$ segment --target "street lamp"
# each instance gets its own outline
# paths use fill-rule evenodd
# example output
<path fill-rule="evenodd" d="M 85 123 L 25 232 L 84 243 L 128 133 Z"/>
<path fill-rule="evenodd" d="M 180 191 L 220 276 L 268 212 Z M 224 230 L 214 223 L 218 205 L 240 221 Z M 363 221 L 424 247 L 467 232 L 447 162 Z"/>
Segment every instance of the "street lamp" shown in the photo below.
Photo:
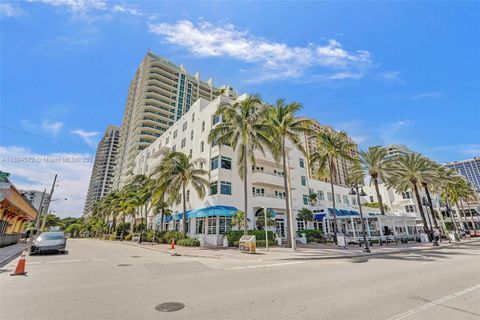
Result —
<path fill-rule="evenodd" d="M 439 244 L 433 230 L 432 222 L 429 214 L 428 213 L 428 205 L 426 197 L 422 197 L 422 205 L 426 207 L 426 213 L 430 227 L 430 231 L 429 231 L 433 240 L 433 246 L 439 246 Z M 430 213 L 433 215 L 433 212 Z"/>
<path fill-rule="evenodd" d="M 357 197 L 357 202 L 359 207 L 361 222 L 363 237 L 364 243 L 364 247 L 363 252 L 367 253 L 371 252 L 367 241 L 365 224 L 361 205 L 360 196 L 364 196 L 368 195 L 364 192 L 363 187 L 361 189 L 359 193 L 359 188 L 357 184 L 352 184 L 351 189 L 351 190 L 348 195 L 356 195 Z"/>

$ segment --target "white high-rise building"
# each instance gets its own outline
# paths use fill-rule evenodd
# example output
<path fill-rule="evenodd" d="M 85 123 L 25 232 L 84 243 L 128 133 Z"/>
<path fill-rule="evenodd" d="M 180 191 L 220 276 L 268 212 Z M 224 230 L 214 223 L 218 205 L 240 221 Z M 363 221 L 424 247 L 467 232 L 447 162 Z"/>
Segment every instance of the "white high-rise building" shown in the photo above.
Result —
<path fill-rule="evenodd" d="M 111 191 L 113 184 L 114 174 L 117 162 L 118 149 L 120 128 L 116 126 L 112 125 L 108 126 L 102 139 L 98 145 L 94 164 L 85 203 L 84 212 L 84 216 L 90 215 L 94 205 L 97 201 L 104 197 Z"/>
<path fill-rule="evenodd" d="M 387 153 L 386 158 L 390 158 L 395 157 L 400 155 L 404 155 L 409 154 L 414 152 L 404 145 L 398 144 L 393 144 L 385 147 L 384 147 Z"/>
<path fill-rule="evenodd" d="M 480 157 L 474 157 L 473 159 L 469 159 L 460 161 L 456 161 L 445 164 L 445 167 L 452 169 L 456 171 L 461 175 L 469 182 L 470 182 L 474 189 L 480 194 Z"/>
<path fill-rule="evenodd" d="M 211 101 L 223 91 L 229 94 L 234 94 L 230 87 L 215 88 L 211 79 L 204 81 L 200 80 L 199 73 L 190 76 L 182 65 L 178 66 L 159 56 L 149 51 L 145 56 L 137 70 L 133 79 L 130 84 L 120 133 L 120 144 L 117 170 L 115 174 L 115 187 L 120 189 L 132 175 L 135 157 L 159 137 L 189 110 L 192 104 L 200 98 Z"/>
<path fill-rule="evenodd" d="M 230 228 L 233 214 L 238 210 L 244 210 L 244 196 L 248 197 L 247 215 L 250 229 L 257 228 L 257 222 L 262 214 L 264 207 L 274 214 L 275 226 L 270 227 L 281 239 L 286 237 L 287 221 L 283 172 L 282 164 L 275 161 L 272 155 L 267 151 L 265 155 L 256 151 L 256 164 L 248 166 L 248 191 L 245 196 L 243 182 L 238 174 L 237 153 L 229 146 L 207 143 L 210 130 L 222 121 L 221 116 L 214 116 L 220 104 L 234 101 L 224 96 L 219 96 L 212 103 L 201 98 L 191 106 L 190 110 L 159 138 L 148 147 L 141 151 L 135 159 L 133 174 L 151 174 L 168 151 L 177 151 L 190 155 L 192 159 L 202 158 L 207 161 L 203 168 L 209 172 L 207 179 L 210 183 L 205 198 L 199 198 L 193 187 L 188 186 L 186 192 L 187 221 L 190 236 L 196 237 L 208 244 L 219 245 L 223 244 L 223 234 Z M 333 228 L 332 211 L 332 199 L 336 200 L 337 215 L 339 219 L 339 230 L 352 237 L 358 236 L 360 222 L 358 213 L 359 209 L 356 196 L 349 194 L 350 188 L 335 185 L 335 194 L 331 194 L 330 183 L 309 178 L 306 157 L 294 146 L 290 143 L 288 159 L 292 192 L 292 208 L 294 219 L 293 230 L 302 230 L 306 228 L 317 228 L 331 234 Z M 414 232 L 416 221 L 415 217 L 395 216 L 378 216 L 379 209 L 364 208 L 364 212 L 369 222 L 369 235 L 377 236 L 384 226 L 389 226 L 393 233 Z M 182 204 L 174 204 L 172 208 L 174 213 L 167 221 L 169 228 L 180 230 Z M 314 221 L 306 222 L 296 219 L 298 211 L 305 207 L 314 212 Z M 152 209 L 148 214 L 149 227 L 159 223 L 158 216 Z M 314 204 L 309 200 L 312 193 L 317 194 L 318 201 Z"/>

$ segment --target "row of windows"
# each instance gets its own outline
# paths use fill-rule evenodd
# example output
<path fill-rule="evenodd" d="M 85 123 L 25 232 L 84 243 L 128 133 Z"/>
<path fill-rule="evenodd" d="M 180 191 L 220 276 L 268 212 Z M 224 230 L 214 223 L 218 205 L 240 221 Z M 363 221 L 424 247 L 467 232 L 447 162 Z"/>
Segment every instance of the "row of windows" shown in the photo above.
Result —
<path fill-rule="evenodd" d="M 220 194 L 227 195 L 231 195 L 232 193 L 232 186 L 231 182 L 224 181 L 220 181 Z M 218 194 L 218 181 L 217 181 L 210 184 L 210 195 L 214 195 Z"/>
<path fill-rule="evenodd" d="M 222 156 L 220 158 L 220 167 L 223 169 L 231 170 L 232 166 L 231 162 L 232 162 L 231 158 Z M 219 158 L 218 156 L 211 159 L 211 170 L 214 170 L 218 168 L 219 162 Z"/>

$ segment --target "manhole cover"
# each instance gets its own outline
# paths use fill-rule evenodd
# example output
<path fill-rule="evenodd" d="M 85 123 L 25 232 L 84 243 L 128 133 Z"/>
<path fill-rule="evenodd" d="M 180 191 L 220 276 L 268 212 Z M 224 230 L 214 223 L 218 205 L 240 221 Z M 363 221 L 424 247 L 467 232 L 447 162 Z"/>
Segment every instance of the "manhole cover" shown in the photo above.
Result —
<path fill-rule="evenodd" d="M 119 264 L 116 266 L 121 267 L 128 267 L 133 265 L 131 264 Z"/>
<path fill-rule="evenodd" d="M 166 302 L 168 303 L 163 303 L 156 306 L 155 309 L 160 312 L 172 312 L 180 310 L 184 308 L 186 306 L 182 303 L 176 302 Z"/>
<path fill-rule="evenodd" d="M 130 256 L 133 258 L 140 258 L 141 256 L 136 255 L 134 256 Z"/>

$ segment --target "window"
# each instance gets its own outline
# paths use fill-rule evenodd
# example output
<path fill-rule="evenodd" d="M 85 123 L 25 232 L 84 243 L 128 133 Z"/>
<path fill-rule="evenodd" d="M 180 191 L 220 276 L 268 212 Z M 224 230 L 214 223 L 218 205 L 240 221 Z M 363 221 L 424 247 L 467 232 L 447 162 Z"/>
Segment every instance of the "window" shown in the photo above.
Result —
<path fill-rule="evenodd" d="M 176 150 L 176 146 L 175 144 L 172 148 L 172 151 L 175 152 Z"/>
<path fill-rule="evenodd" d="M 370 202 L 375 202 L 374 199 L 374 197 L 373 196 L 369 196 Z"/>
<path fill-rule="evenodd" d="M 407 213 L 411 213 L 416 211 L 415 208 L 415 206 L 413 205 L 407 205 L 405 206 L 405 210 Z"/>
<path fill-rule="evenodd" d="M 231 158 L 226 157 L 222 156 L 221 159 L 221 168 L 224 169 L 231 170 Z"/>
<path fill-rule="evenodd" d="M 348 207 L 349 203 L 348 196 L 344 195 L 343 196 L 343 203 L 347 205 Z"/>
<path fill-rule="evenodd" d="M 202 121 L 202 129 L 201 129 L 203 133 L 205 130 L 205 121 Z"/>
<path fill-rule="evenodd" d="M 212 140 L 211 145 L 213 147 L 217 145 L 218 145 L 218 141 L 219 140 L 216 139 Z"/>
<path fill-rule="evenodd" d="M 192 141 L 194 137 L 194 132 L 192 129 L 191 132 L 190 137 Z"/>
<path fill-rule="evenodd" d="M 403 199 L 412 199 L 412 196 L 410 192 L 406 191 L 407 192 L 402 192 L 401 194 Z"/>
<path fill-rule="evenodd" d="M 211 159 L 211 170 L 214 170 L 218 168 L 218 156 Z"/>
<path fill-rule="evenodd" d="M 210 189 L 210 195 L 216 195 L 218 192 L 218 182 L 213 182 L 212 184 L 211 182 Z"/>
<path fill-rule="evenodd" d="M 285 197 L 285 192 L 279 191 L 275 191 L 275 197 L 277 198 L 284 199 Z"/>
<path fill-rule="evenodd" d="M 309 199 L 308 195 L 303 195 L 303 203 L 304 205 L 308 205 L 309 203 Z"/>
<path fill-rule="evenodd" d="M 301 176 L 301 182 L 302 186 L 306 186 L 306 177 L 305 176 Z"/>
<path fill-rule="evenodd" d="M 299 164 L 301 168 L 305 168 L 305 160 L 302 158 L 299 159 Z"/>
<path fill-rule="evenodd" d="M 187 190 L 186 193 L 186 201 L 190 201 L 190 190 Z"/>
<path fill-rule="evenodd" d="M 216 234 L 217 217 L 211 217 L 209 218 L 208 219 L 208 234 Z"/>
<path fill-rule="evenodd" d="M 176 138 L 178 134 L 178 130 L 175 130 L 173 133 L 173 138 L 175 139 Z"/>
<path fill-rule="evenodd" d="M 200 152 L 203 152 L 204 150 L 204 141 L 201 141 L 200 146 Z"/>
<path fill-rule="evenodd" d="M 324 192 L 322 191 L 318 191 L 317 194 L 318 200 L 323 200 L 321 201 L 325 200 L 324 196 Z"/>
<path fill-rule="evenodd" d="M 332 193 L 328 192 L 327 193 L 327 197 L 328 201 L 332 201 L 333 200 Z"/>
<path fill-rule="evenodd" d="M 181 141 L 181 148 L 184 148 L 186 144 L 186 138 L 183 138 Z"/>
<path fill-rule="evenodd" d="M 221 181 L 221 194 L 227 195 L 231 195 L 232 193 L 232 191 L 231 182 Z"/>
<path fill-rule="evenodd" d="M 190 159 L 192 156 L 193 150 L 191 149 L 190 148 L 189 153 Z"/>
<path fill-rule="evenodd" d="M 305 230 L 305 222 L 302 220 L 298 220 L 297 218 L 297 230 L 300 231 Z"/>
<path fill-rule="evenodd" d="M 212 126 L 213 126 L 220 122 L 220 115 L 217 115 L 213 117 L 212 122 Z"/>
<path fill-rule="evenodd" d="M 192 123 L 195 119 L 195 113 L 192 113 Z"/>
<path fill-rule="evenodd" d="M 225 217 L 219 217 L 219 234 L 224 234 L 230 229 L 231 223 L 231 218 Z"/>
<path fill-rule="evenodd" d="M 184 124 L 183 122 L 182 130 L 183 132 L 186 131 L 188 123 L 186 121 Z"/>
<path fill-rule="evenodd" d="M 204 227 L 204 220 L 202 219 L 196 219 L 196 233 L 199 234 L 203 234 L 205 232 Z"/>
<path fill-rule="evenodd" d="M 339 194 L 335 194 L 335 199 L 336 203 L 341 203 L 341 196 Z"/>
<path fill-rule="evenodd" d="M 265 190 L 264 188 L 260 188 L 252 187 L 252 191 L 254 196 L 263 196 L 265 194 Z"/>

